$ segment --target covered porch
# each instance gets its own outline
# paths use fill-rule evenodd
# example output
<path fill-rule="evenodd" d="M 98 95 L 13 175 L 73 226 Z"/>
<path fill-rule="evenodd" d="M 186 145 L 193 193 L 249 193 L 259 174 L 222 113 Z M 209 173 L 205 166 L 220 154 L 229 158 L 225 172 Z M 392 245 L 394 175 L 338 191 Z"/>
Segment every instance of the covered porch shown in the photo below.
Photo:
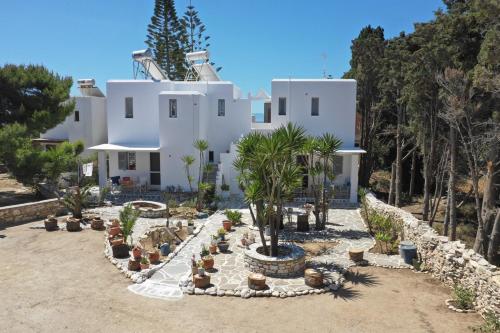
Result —
<path fill-rule="evenodd" d="M 89 150 L 97 152 L 98 156 L 99 182 L 99 187 L 106 187 L 123 192 L 142 193 L 161 189 L 160 158 L 160 147 L 153 145 L 123 144 L 112 144 L 108 143 L 95 146 L 89 148 Z"/>

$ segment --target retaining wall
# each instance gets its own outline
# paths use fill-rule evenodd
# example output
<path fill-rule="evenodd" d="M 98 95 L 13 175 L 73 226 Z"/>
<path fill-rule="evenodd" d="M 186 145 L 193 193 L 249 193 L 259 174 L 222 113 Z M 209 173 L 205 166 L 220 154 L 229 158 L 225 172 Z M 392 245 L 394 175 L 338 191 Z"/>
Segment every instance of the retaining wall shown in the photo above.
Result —
<path fill-rule="evenodd" d="M 478 312 L 483 313 L 487 311 L 494 311 L 500 318 L 500 270 L 495 266 L 489 264 L 484 257 L 476 253 L 471 249 L 467 249 L 464 243 L 457 241 L 451 241 L 446 237 L 438 235 L 434 229 L 425 222 L 417 219 L 412 214 L 378 200 L 373 194 L 369 193 L 366 197 L 367 207 L 381 214 L 402 223 L 405 240 L 412 240 L 417 247 L 419 255 L 425 269 L 436 278 L 450 286 L 458 284 L 475 291 L 476 295 L 475 308 Z"/>
<path fill-rule="evenodd" d="M 59 215 L 64 214 L 66 210 L 61 202 L 57 199 L 48 199 L 48 200 L 26 203 L 15 205 L 0 207 L 0 224 L 17 224 L 46 218 L 48 214 Z"/>

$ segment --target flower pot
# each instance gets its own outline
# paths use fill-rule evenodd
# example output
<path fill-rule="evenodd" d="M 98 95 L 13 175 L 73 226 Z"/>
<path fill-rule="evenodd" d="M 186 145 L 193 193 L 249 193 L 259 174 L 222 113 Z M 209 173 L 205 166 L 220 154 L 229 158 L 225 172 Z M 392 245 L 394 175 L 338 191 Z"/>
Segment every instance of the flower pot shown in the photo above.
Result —
<path fill-rule="evenodd" d="M 205 276 L 205 269 L 203 268 L 198 268 L 198 273 L 196 273 L 200 276 Z"/>
<path fill-rule="evenodd" d="M 145 264 L 141 263 L 140 266 L 141 270 L 149 269 L 150 265 L 151 264 Z"/>
<path fill-rule="evenodd" d="M 155 263 L 159 262 L 160 256 L 159 252 L 156 250 L 152 251 L 148 251 L 148 258 L 150 262 L 154 264 Z"/>
<path fill-rule="evenodd" d="M 122 243 L 122 244 L 112 246 L 113 257 L 116 258 L 125 258 L 129 257 L 129 249 L 127 245 Z"/>
<path fill-rule="evenodd" d="M 198 274 L 194 276 L 193 275 L 193 279 L 195 288 L 206 288 L 210 286 L 210 277 L 209 275 L 205 275 L 201 276 Z"/>
<path fill-rule="evenodd" d="M 217 253 L 217 244 L 211 244 L 209 247 L 210 254 L 214 254 Z"/>
<path fill-rule="evenodd" d="M 109 230 L 109 235 L 111 236 L 115 236 L 122 233 L 122 231 L 120 227 L 111 227 Z"/>
<path fill-rule="evenodd" d="M 131 271 L 139 271 L 141 268 L 140 260 L 132 258 L 128 260 L 128 270 Z"/>
<path fill-rule="evenodd" d="M 162 256 L 168 256 L 168 255 L 170 252 L 170 245 L 169 243 L 165 243 L 160 246 L 160 251 Z"/>
<path fill-rule="evenodd" d="M 217 245 L 219 249 L 219 251 L 223 253 L 227 251 L 229 247 L 229 243 L 225 241 L 222 241 L 217 244 Z"/>
<path fill-rule="evenodd" d="M 115 238 L 110 240 L 111 246 L 115 246 L 120 245 L 124 243 L 124 239 L 122 238 Z"/>
<path fill-rule="evenodd" d="M 214 264 L 214 260 L 213 258 L 209 258 L 203 257 L 205 258 L 202 258 L 203 263 L 203 267 L 205 270 L 209 270 L 213 268 Z"/>
<path fill-rule="evenodd" d="M 56 218 L 52 217 L 48 217 L 45 221 L 44 219 L 44 223 L 46 231 L 53 231 L 58 229 L 58 222 Z"/>
<path fill-rule="evenodd" d="M 80 221 L 81 220 L 71 217 L 69 217 L 66 222 L 66 230 L 70 232 L 74 232 L 79 231 L 81 230 Z"/>
<path fill-rule="evenodd" d="M 142 250 L 139 246 L 135 246 L 132 250 L 132 254 L 133 258 L 141 258 L 142 256 Z"/>
<path fill-rule="evenodd" d="M 104 221 L 100 218 L 98 217 L 91 220 L 91 228 L 94 230 L 102 230 L 104 226 Z"/>
<path fill-rule="evenodd" d="M 118 219 L 112 219 L 111 222 L 111 227 L 120 227 L 120 223 Z"/>
<path fill-rule="evenodd" d="M 225 230 L 229 232 L 230 230 L 231 232 L 232 222 L 228 220 L 224 220 L 223 222 L 223 226 Z"/>

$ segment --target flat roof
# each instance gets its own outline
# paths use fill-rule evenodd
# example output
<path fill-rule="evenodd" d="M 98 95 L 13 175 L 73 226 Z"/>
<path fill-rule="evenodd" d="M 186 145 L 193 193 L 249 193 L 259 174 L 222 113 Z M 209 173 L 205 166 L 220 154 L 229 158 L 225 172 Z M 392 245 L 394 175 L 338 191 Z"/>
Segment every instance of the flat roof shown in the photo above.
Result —
<path fill-rule="evenodd" d="M 272 81 L 279 82 L 356 82 L 356 80 L 352 79 L 296 79 L 293 78 L 289 79 L 272 79 Z"/>
<path fill-rule="evenodd" d="M 153 151 L 157 151 L 161 148 L 159 146 L 149 145 L 144 145 L 133 143 L 123 143 L 115 144 L 105 143 L 107 144 L 102 144 L 98 145 L 88 148 L 89 150 L 102 151 Z"/>
<path fill-rule="evenodd" d="M 358 147 L 353 147 L 349 148 L 344 148 L 338 149 L 336 153 L 340 155 L 355 154 L 362 154 L 366 153 L 366 151 Z"/>
<path fill-rule="evenodd" d="M 161 95 L 200 95 L 204 96 L 206 95 L 202 93 L 197 91 L 162 91 L 158 94 Z"/>

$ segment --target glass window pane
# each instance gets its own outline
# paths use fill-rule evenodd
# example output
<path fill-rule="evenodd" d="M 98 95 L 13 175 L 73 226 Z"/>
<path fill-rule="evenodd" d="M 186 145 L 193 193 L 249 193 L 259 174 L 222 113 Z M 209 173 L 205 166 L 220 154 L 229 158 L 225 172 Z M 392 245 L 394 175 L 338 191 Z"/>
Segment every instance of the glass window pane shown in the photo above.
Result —
<path fill-rule="evenodd" d="M 128 155 L 128 170 L 136 170 L 136 156 L 135 152 L 129 152 Z"/>
<path fill-rule="evenodd" d="M 219 99 L 218 102 L 218 116 L 225 116 L 225 100 L 223 99 Z"/>
<path fill-rule="evenodd" d="M 160 153 L 155 152 L 151 152 L 150 155 L 150 171 L 160 171 Z"/>
<path fill-rule="evenodd" d="M 280 97 L 279 100 L 279 115 L 286 115 L 286 98 L 282 97 Z"/>
<path fill-rule="evenodd" d="M 333 171 L 334 175 L 338 175 L 343 173 L 343 156 L 335 156 L 333 162 Z"/>
<path fill-rule="evenodd" d="M 77 110 L 75 110 L 74 115 L 74 120 L 75 122 L 79 122 L 79 111 Z"/>
<path fill-rule="evenodd" d="M 151 174 L 150 172 L 150 184 L 153 185 L 161 185 L 161 178 L 160 173 L 156 173 L 152 172 Z"/>
<path fill-rule="evenodd" d="M 169 114 L 170 118 L 177 118 L 177 100 L 175 99 L 170 99 L 169 102 Z"/>
<path fill-rule="evenodd" d="M 313 97 L 311 101 L 311 115 L 314 116 L 318 116 L 319 114 L 319 98 L 317 97 Z"/>
<path fill-rule="evenodd" d="M 121 170 L 127 170 L 127 164 L 128 166 L 127 159 L 127 153 L 125 152 L 118 152 L 118 169 Z"/>
<path fill-rule="evenodd" d="M 125 117 L 128 118 L 133 118 L 133 98 L 131 97 L 126 97 L 125 100 Z"/>

